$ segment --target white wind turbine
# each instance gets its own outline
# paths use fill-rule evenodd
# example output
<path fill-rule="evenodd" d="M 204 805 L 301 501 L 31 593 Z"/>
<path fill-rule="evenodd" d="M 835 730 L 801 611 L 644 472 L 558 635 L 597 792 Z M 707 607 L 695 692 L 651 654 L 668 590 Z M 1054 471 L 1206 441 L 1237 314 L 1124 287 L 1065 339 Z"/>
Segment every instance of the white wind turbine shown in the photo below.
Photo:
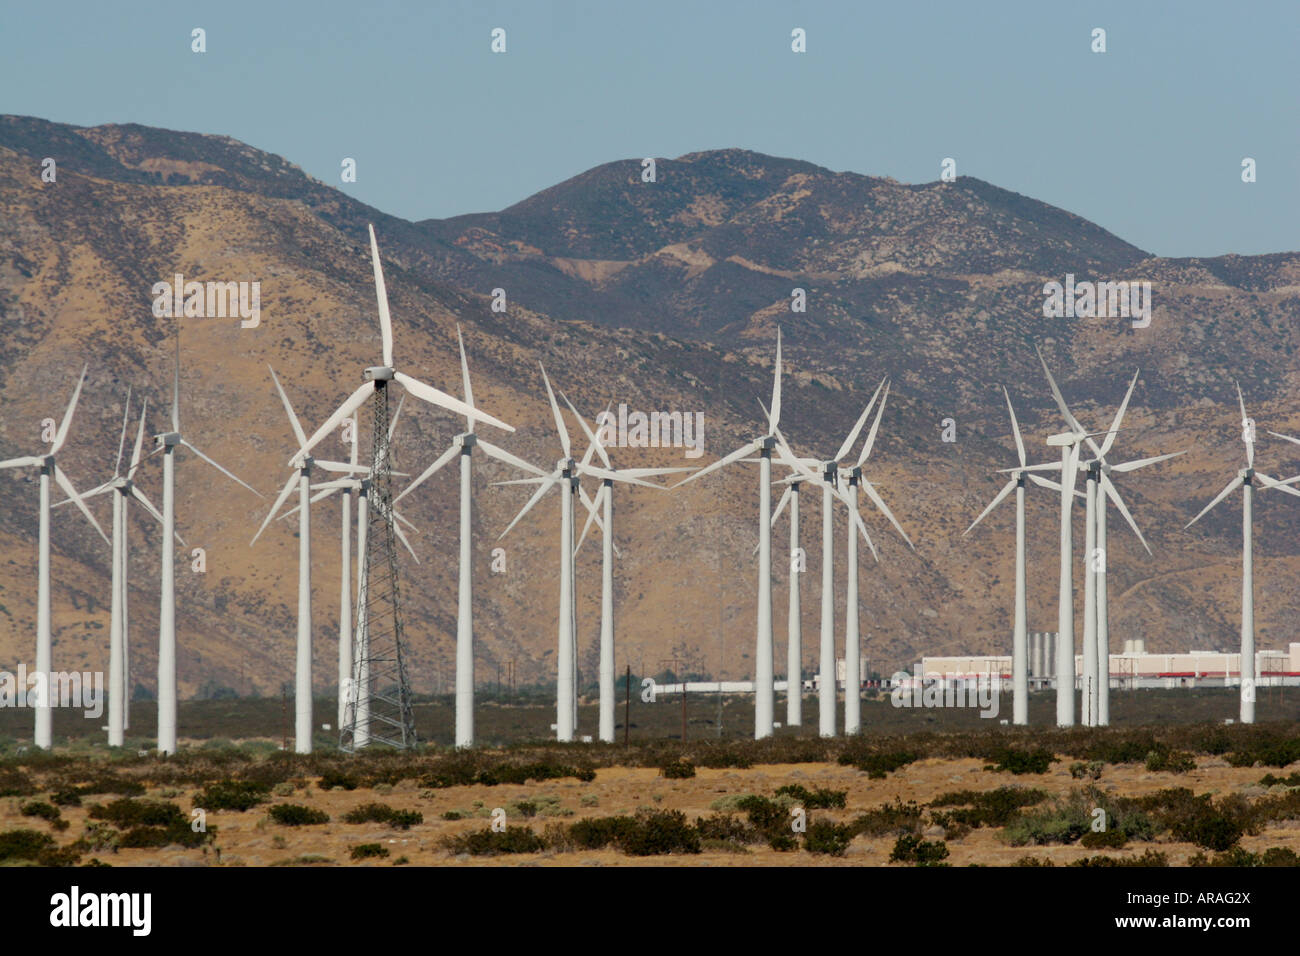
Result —
<path fill-rule="evenodd" d="M 569 400 L 561 393 L 570 410 L 577 419 L 604 466 L 614 477 L 604 477 L 599 491 L 588 505 L 588 517 L 574 551 L 580 548 L 594 520 L 601 520 L 603 525 L 601 622 L 599 652 L 599 740 L 612 743 L 615 739 L 614 638 L 613 583 L 613 558 L 617 550 L 613 532 L 613 488 L 615 481 L 628 481 L 691 471 L 691 468 L 652 468 L 614 469 L 603 444 Z"/>
<path fill-rule="evenodd" d="M 163 533 L 161 549 L 161 573 L 157 693 L 158 705 L 157 748 L 163 754 L 175 753 L 177 740 L 177 679 L 175 613 L 175 567 L 174 540 L 176 536 L 175 519 L 175 451 L 183 446 L 232 480 L 261 497 L 260 493 L 195 447 L 181 433 L 179 407 L 179 337 L 178 333 L 171 411 L 171 431 L 154 435 L 156 449 L 164 452 L 163 515 Z"/>
<path fill-rule="evenodd" d="M 394 505 L 455 458 L 460 460 L 460 495 L 457 640 L 456 647 L 456 692 L 455 747 L 465 748 L 474 746 L 474 661 L 472 517 L 473 492 L 471 478 L 471 458 L 474 447 L 478 447 L 487 455 L 519 469 L 542 476 L 545 472 L 475 435 L 475 417 L 466 415 L 466 431 L 454 437 L 450 446 L 393 500 Z M 458 325 L 457 331 L 466 406 L 475 408 L 463 339 Z"/>
<path fill-rule="evenodd" d="M 599 443 L 592 441 L 582 460 L 573 459 L 570 438 L 544 366 L 542 372 L 551 408 L 564 455 L 551 473 L 535 477 L 502 482 L 497 484 L 539 484 L 537 490 L 499 537 L 504 538 L 527 512 L 555 485 L 564 482 L 561 497 L 560 580 L 559 609 L 557 628 L 557 740 L 572 741 L 577 721 L 577 666 L 574 580 L 575 576 L 574 509 L 573 499 L 577 495 L 590 512 L 595 506 L 579 482 L 582 476 L 619 481 L 651 487 L 660 487 L 637 478 L 629 478 L 618 472 L 590 465 Z M 598 527 L 605 533 L 603 523 L 597 518 Z M 539 471 L 533 465 L 526 470 Z"/>
<path fill-rule="evenodd" d="M 1021 468 L 1013 470 L 1011 478 L 965 531 L 962 536 L 968 534 L 1014 490 L 1016 494 L 1016 551 L 1012 670 L 1013 674 L 1013 725 L 1026 725 L 1028 721 L 1028 672 L 1025 503 L 1024 495 L 1026 478 L 1043 487 L 1061 492 L 1062 485 L 1041 477 L 1028 469 L 1024 443 L 1008 393 L 1003 387 Z M 1060 469 L 1060 463 L 1054 463 L 1051 469 Z"/>
<path fill-rule="evenodd" d="M 1247 415 L 1239 384 L 1236 385 L 1242 419 L 1242 436 L 1246 447 L 1247 467 L 1240 470 L 1228 484 L 1185 528 L 1189 528 L 1239 486 L 1243 493 L 1242 611 L 1240 659 L 1240 722 L 1249 724 L 1255 722 L 1255 694 L 1258 677 L 1256 663 L 1254 624 L 1253 563 L 1253 495 L 1256 482 L 1264 488 L 1274 488 L 1299 497 L 1300 492 L 1255 469 L 1254 464 L 1254 421 Z"/>
<path fill-rule="evenodd" d="M 835 732 L 836 687 L 835 672 L 833 529 L 833 498 L 839 498 L 847 507 L 850 521 L 847 536 L 845 733 L 856 734 L 861 730 L 860 689 L 860 657 L 857 529 L 878 561 L 878 555 L 858 511 L 858 488 L 862 488 L 876 507 L 890 522 L 910 547 L 914 545 L 875 488 L 863 475 L 863 468 L 872 452 L 888 396 L 888 384 L 883 380 L 833 459 L 824 461 L 810 458 L 795 459 L 781 440 L 781 462 L 797 470 L 785 482 L 811 481 L 823 489 L 823 535 L 819 701 L 819 728 L 822 736 L 833 736 Z M 881 403 L 856 464 L 852 466 L 841 465 L 856 442 L 878 398 Z M 794 495 L 788 490 L 776 509 L 779 515 L 788 497 L 792 500 Z M 809 471 L 814 464 L 822 469 L 820 476 Z"/>
<path fill-rule="evenodd" d="M 1099 447 L 1090 433 L 1082 436 L 1094 456 L 1087 460 L 1076 459 L 1077 468 L 1085 473 L 1085 575 L 1082 701 L 1082 722 L 1086 727 L 1109 724 L 1108 704 L 1109 671 L 1108 593 L 1106 585 L 1107 497 L 1116 505 L 1149 555 L 1151 550 L 1109 476 L 1132 471 L 1178 456 L 1179 452 L 1111 465 L 1106 459 L 1121 425 L 1139 375 L 1136 371 L 1108 432 Z M 1067 424 L 1079 434 L 1085 431 L 1070 410 L 1044 360 L 1043 367 L 1054 397 Z"/>
<path fill-rule="evenodd" d="M 471 419 L 488 423 L 512 433 L 513 427 L 395 368 L 393 334 L 386 287 L 373 226 L 369 226 L 369 233 L 382 343 L 382 365 L 367 367 L 363 372 L 364 384 L 355 390 L 302 446 L 289 463 L 291 467 L 297 467 L 315 445 L 354 413 L 378 388 L 386 386 L 389 381 L 397 381 L 411 394 L 425 402 Z"/>
<path fill-rule="evenodd" d="M 50 482 L 52 478 L 96 529 L 105 542 L 109 541 L 67 476 L 56 463 L 55 457 L 63 447 L 89 366 L 85 366 L 49 450 L 40 455 L 20 457 L 0 462 L 0 469 L 38 467 L 40 478 L 40 500 L 38 542 L 38 580 L 36 674 L 43 675 L 37 686 L 34 741 L 37 748 L 50 749 L 52 745 L 52 714 L 49 682 L 52 664 L 50 551 L 50 517 L 51 513 Z"/>
<path fill-rule="evenodd" d="M 333 473 L 351 474 L 369 469 L 354 464 L 314 458 L 308 454 L 302 458 L 282 488 L 262 524 L 250 542 L 251 548 L 297 486 L 299 492 L 298 593 L 295 681 L 295 753 L 311 753 L 313 732 L 311 582 L 310 504 L 311 476 L 314 468 Z M 292 405 L 272 368 L 267 365 L 300 449 L 305 445 L 306 438 Z"/>
<path fill-rule="evenodd" d="M 767 415 L 768 429 L 766 433 L 700 470 L 694 472 L 673 487 L 679 487 L 757 453 L 760 461 L 759 496 L 759 556 L 756 625 L 755 683 L 755 739 L 770 737 L 774 731 L 774 671 L 772 621 L 771 540 L 771 466 L 772 452 L 777 446 L 777 431 L 781 408 L 781 333 L 778 327 L 774 382 L 770 410 Z"/>
<path fill-rule="evenodd" d="M 140 420 L 130 462 L 124 475 L 121 467 L 130 412 L 130 392 L 128 388 L 123 425 L 113 478 L 84 495 L 83 500 L 113 491 L 112 546 L 112 594 L 110 606 L 110 651 L 108 697 L 108 744 L 112 747 L 123 747 L 129 712 L 128 662 L 129 631 L 128 626 L 129 510 L 132 498 L 162 525 L 163 517 L 133 480 L 141 461 L 147 413 L 147 398 L 142 404 Z M 67 503 L 72 499 L 64 499 L 56 507 Z M 178 534 L 176 540 L 185 545 Z"/>

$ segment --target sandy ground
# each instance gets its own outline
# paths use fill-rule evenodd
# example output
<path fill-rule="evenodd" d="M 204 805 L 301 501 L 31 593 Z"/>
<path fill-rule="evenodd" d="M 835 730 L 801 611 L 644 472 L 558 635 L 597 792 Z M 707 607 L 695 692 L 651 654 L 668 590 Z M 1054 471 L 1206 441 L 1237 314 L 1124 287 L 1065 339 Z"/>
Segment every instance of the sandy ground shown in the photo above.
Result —
<path fill-rule="evenodd" d="M 602 768 L 591 783 L 568 780 L 491 787 L 478 785 L 427 791 L 410 780 L 391 788 L 321 791 L 314 782 L 290 796 L 272 798 L 272 802 L 301 803 L 329 812 L 330 824 L 291 828 L 271 822 L 264 807 L 244 812 L 210 812 L 207 820 L 218 828 L 214 846 L 204 849 L 127 849 L 93 855 L 115 866 L 188 865 L 259 866 L 290 863 L 351 864 L 350 849 L 360 843 L 381 843 L 391 856 L 358 865 L 391 865 L 402 856 L 413 865 L 636 866 L 816 866 L 887 865 L 895 837 L 858 836 L 841 859 L 801 851 L 782 853 L 761 845 L 737 852 L 706 851 L 698 855 L 630 857 L 613 850 L 506 855 L 490 857 L 453 856 L 440 845 L 445 836 L 488 827 L 490 810 L 522 800 L 548 803 L 573 815 L 508 816 L 508 823 L 543 830 L 549 823 L 635 812 L 640 807 L 681 810 L 691 819 L 713 813 L 709 805 L 724 794 L 769 794 L 788 783 L 848 791 L 846 810 L 810 812 L 810 816 L 846 822 L 859 813 L 898 799 L 926 804 L 941 792 L 957 789 L 985 790 L 1008 784 L 1037 787 L 1062 795 L 1082 784 L 1070 776 L 1067 762 L 1054 764 L 1048 774 L 1016 776 L 984 770 L 980 759 L 927 759 L 877 781 L 853 768 L 830 764 L 767 765 L 744 769 L 700 769 L 692 780 L 666 780 L 653 768 Z M 1199 758 L 1197 770 L 1186 774 L 1150 773 L 1139 765 L 1107 766 L 1096 784 L 1108 792 L 1132 797 L 1167 787 L 1186 786 L 1198 793 L 1262 792 L 1257 783 L 1267 770 L 1230 767 L 1218 758 Z M 1080 857 L 1105 853 L 1128 856 L 1152 847 L 1167 853 L 1170 864 L 1183 864 L 1198 848 L 1179 843 L 1133 844 L 1122 850 L 1092 850 L 1079 846 L 1012 847 L 1002 843 L 997 830 L 977 829 L 961 839 L 948 841 L 951 865 L 1008 865 L 1024 855 L 1049 858 L 1060 866 Z M 399 832 L 381 824 L 348 824 L 341 821 L 346 812 L 369 801 L 422 812 L 425 823 Z M 1273 845 L 1300 851 L 1300 821 L 1271 825 L 1259 835 L 1243 837 L 1241 846 L 1257 852 Z M 20 815 L 18 797 L 0 799 L 0 830 L 22 826 L 46 830 L 47 823 Z M 72 841 L 84 830 L 89 804 L 114 798 L 85 798 L 85 807 L 63 809 L 71 827 L 55 836 L 61 844 Z M 154 788 L 149 796 L 169 797 L 188 812 L 196 790 L 164 791 Z M 452 810 L 479 815 L 449 822 L 441 816 Z"/>

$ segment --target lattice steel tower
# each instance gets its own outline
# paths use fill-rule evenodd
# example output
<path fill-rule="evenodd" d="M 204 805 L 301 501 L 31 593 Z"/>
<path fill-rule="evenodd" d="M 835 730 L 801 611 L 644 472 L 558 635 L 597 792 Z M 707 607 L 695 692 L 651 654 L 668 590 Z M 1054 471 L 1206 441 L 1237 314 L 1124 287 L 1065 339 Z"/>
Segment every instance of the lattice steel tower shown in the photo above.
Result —
<path fill-rule="evenodd" d="M 367 368 L 365 376 L 377 385 L 373 397 L 373 454 L 369 479 L 363 483 L 361 506 L 367 514 L 358 542 L 361 559 L 352 673 L 345 721 L 340 730 L 340 749 L 349 753 L 377 744 L 405 750 L 417 744 L 405 662 L 394 514 L 392 505 L 388 382 L 393 378 L 392 368 Z"/>

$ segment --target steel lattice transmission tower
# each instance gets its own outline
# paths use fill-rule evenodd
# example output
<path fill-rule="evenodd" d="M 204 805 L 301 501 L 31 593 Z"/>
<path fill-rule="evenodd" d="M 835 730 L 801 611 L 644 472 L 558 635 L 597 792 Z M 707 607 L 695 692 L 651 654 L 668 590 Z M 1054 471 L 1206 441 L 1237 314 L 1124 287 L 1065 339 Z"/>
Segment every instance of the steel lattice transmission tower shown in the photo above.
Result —
<path fill-rule="evenodd" d="M 348 694 L 347 716 L 340 733 L 340 749 L 348 753 L 379 744 L 405 750 L 417 745 L 410 692 L 405 663 L 394 515 L 392 503 L 388 381 L 392 370 L 378 368 L 366 370 L 375 385 L 372 401 L 374 415 L 372 467 L 362 491 L 362 506 L 368 511 L 364 543 L 360 542 L 359 594 L 352 674 Z"/>

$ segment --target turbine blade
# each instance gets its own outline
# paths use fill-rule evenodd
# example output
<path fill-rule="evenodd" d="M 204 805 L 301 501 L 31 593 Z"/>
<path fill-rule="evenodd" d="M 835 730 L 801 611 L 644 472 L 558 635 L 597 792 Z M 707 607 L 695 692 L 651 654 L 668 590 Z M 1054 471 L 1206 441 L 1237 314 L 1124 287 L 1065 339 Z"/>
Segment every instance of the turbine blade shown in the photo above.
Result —
<path fill-rule="evenodd" d="M 1012 479 L 1003 486 L 1003 487 L 967 529 L 963 532 L 963 536 L 967 534 L 972 530 L 1008 496 L 1017 486 L 1017 479 Z"/>
<path fill-rule="evenodd" d="M 355 412 L 374 391 L 375 385 L 373 381 L 367 381 L 353 392 L 334 412 L 289 461 L 289 467 L 297 467 L 314 446 L 326 436 L 334 431 L 341 423 Z M 354 437 L 357 432 L 354 425 Z"/>
<path fill-rule="evenodd" d="M 55 480 L 68 497 L 79 509 L 100 535 L 105 542 L 111 546 L 111 542 L 90 511 L 64 472 L 56 464 L 53 470 Z"/>
<path fill-rule="evenodd" d="M 372 262 L 377 298 L 382 340 L 382 351 L 383 365 L 393 367 L 393 337 L 387 292 L 373 225 L 368 225 L 372 258 Z"/>
<path fill-rule="evenodd" d="M 850 506 L 849 511 L 853 519 L 858 530 L 862 535 L 868 546 L 875 560 L 879 563 L 879 555 L 871 539 L 865 524 L 859 512 Z"/>
<path fill-rule="evenodd" d="M 1284 483 L 1260 472 L 1256 471 L 1255 475 L 1266 488 L 1275 488 L 1289 494 L 1300 497 L 1300 492 Z"/>
<path fill-rule="evenodd" d="M 457 333 L 461 364 L 465 401 L 467 405 L 474 407 L 474 402 L 465 349 L 460 324 L 457 322 Z M 474 433 L 474 421 L 473 417 L 467 417 L 466 422 L 467 432 Z"/>
<path fill-rule="evenodd" d="M 672 487 L 676 488 L 696 480 L 710 473 L 718 470 L 744 458 L 754 452 L 755 443 L 750 442 L 735 451 L 707 466 L 692 473 Z"/>
<path fill-rule="evenodd" d="M 164 524 L 164 519 L 162 515 L 142 491 L 136 485 L 132 485 L 130 489 L 131 496 L 136 499 L 159 524 Z M 177 540 L 184 547 L 186 542 L 178 532 L 173 532 Z"/>
<path fill-rule="evenodd" d="M 793 490 L 793 486 L 787 486 L 780 499 L 777 507 L 773 512 L 770 523 L 774 528 L 780 515 L 783 511 L 792 496 Z"/>
<path fill-rule="evenodd" d="M 174 379 L 173 384 L 173 399 L 171 410 L 172 431 L 180 433 L 179 409 L 179 381 L 180 359 L 180 325 L 178 320 L 175 344 Z"/>
<path fill-rule="evenodd" d="M 262 533 L 297 486 L 300 478 L 299 474 L 296 472 L 290 475 L 258 530 L 250 542 L 250 547 L 254 545 Z"/>
<path fill-rule="evenodd" d="M 403 408 L 406 395 L 404 393 L 399 400 L 398 406 L 389 423 L 388 436 L 389 441 L 391 442 L 397 424 Z"/>
<path fill-rule="evenodd" d="M 132 478 L 141 460 L 147 413 L 148 398 L 146 397 L 143 402 L 139 425 L 127 477 Z"/>
<path fill-rule="evenodd" d="M 613 467 L 603 445 L 595 434 L 564 393 L 561 390 L 560 394 L 564 401 L 576 418 L 588 440 L 589 446 L 584 457 L 584 464 L 589 462 L 593 449 L 599 456 L 606 469 Z"/>
<path fill-rule="evenodd" d="M 588 511 L 588 516 L 578 540 L 574 547 L 575 554 L 579 551 L 593 521 L 601 527 L 603 533 L 603 524 L 599 517 L 598 511 L 604 495 L 608 493 L 609 488 L 603 484 L 594 499 L 589 500 L 583 491 L 582 495 L 583 501 Z"/>
<path fill-rule="evenodd" d="M 1245 433 L 1245 424 L 1248 418 L 1244 403 L 1244 399 L 1239 382 L 1235 382 L 1241 415 L 1243 428 L 1243 433 Z M 1254 462 L 1254 441 L 1246 441 L 1247 451 L 1248 467 L 1253 468 Z"/>
<path fill-rule="evenodd" d="M 559 482 L 562 476 L 560 472 L 556 471 L 542 480 L 538 489 L 499 537 L 498 540 L 503 539 L 518 522 L 550 488 Z"/>
<path fill-rule="evenodd" d="M 1184 530 L 1194 524 L 1210 510 L 1244 482 L 1241 474 L 1232 479 L 1224 489 L 1194 518 L 1184 526 Z"/>
<path fill-rule="evenodd" d="M 788 467 L 792 467 L 797 472 L 804 475 L 808 479 L 824 484 L 820 476 L 805 465 L 793 453 L 783 435 L 777 427 L 774 438 L 778 441 L 779 461 Z"/>
<path fill-rule="evenodd" d="M 126 401 L 124 404 L 124 415 L 122 428 L 119 443 L 119 447 L 115 462 L 114 474 L 114 478 L 119 477 L 123 457 L 125 450 L 125 442 L 129 424 L 131 392 L 129 385 Z"/>
<path fill-rule="evenodd" d="M 1111 427 L 1103 441 L 1098 457 L 1104 458 L 1105 454 L 1109 451 L 1114 441 L 1115 435 L 1121 426 L 1122 420 L 1134 390 L 1141 370 L 1137 370 L 1131 382 L 1124 398 L 1112 422 Z"/>
<path fill-rule="evenodd" d="M 884 385 L 884 380 L 882 380 L 853 428 L 839 449 L 834 459 L 837 462 L 843 460 L 850 452 L 852 447 L 856 442 Z"/>
<path fill-rule="evenodd" d="M 862 467 L 868 459 L 873 447 L 889 394 L 890 385 L 886 383 L 880 405 L 857 463 L 857 467 Z"/>
<path fill-rule="evenodd" d="M 50 450 L 48 454 L 56 454 L 64 444 L 79 398 L 87 373 L 88 365 L 85 365 L 66 410 Z"/>
<path fill-rule="evenodd" d="M 676 473 L 690 472 L 694 469 L 683 467 L 678 468 L 648 468 L 618 469 L 619 476 L 640 478 L 649 477 L 653 477 Z"/>
<path fill-rule="evenodd" d="M 1016 443 L 1020 466 L 1024 467 L 1027 461 L 1025 447 L 1016 416 L 1007 389 L 1003 386 L 1004 393 L 1012 425 L 1014 438 Z"/>
<path fill-rule="evenodd" d="M 861 482 L 861 486 L 871 500 L 892 524 L 912 550 L 916 548 L 911 540 L 870 481 L 863 478 Z"/>
<path fill-rule="evenodd" d="M 1131 461 L 1112 466 L 1108 470 L 1113 473 L 1125 473 L 1137 470 L 1143 467 L 1179 456 L 1186 453 L 1184 450 L 1179 452 L 1161 455 L 1138 460 Z"/>
<path fill-rule="evenodd" d="M 358 416 L 355 411 L 351 416 L 352 424 L 351 435 L 352 433 L 350 455 L 349 460 L 350 464 L 356 465 L 358 461 L 359 435 L 358 437 L 359 423 Z"/>
<path fill-rule="evenodd" d="M 44 463 L 44 457 L 28 456 L 23 456 L 17 458 L 0 461 L 0 469 L 16 468 L 23 467 L 38 466 Z"/>
<path fill-rule="evenodd" d="M 1070 449 L 1062 481 L 1064 491 L 1067 496 L 1073 495 L 1076 482 L 1078 468 L 1079 450 L 1077 441 Z"/>
<path fill-rule="evenodd" d="M 471 417 L 509 432 L 515 432 L 514 427 L 486 413 L 472 407 L 442 391 L 417 380 L 402 372 L 395 372 L 395 378 L 414 396 L 436 406 L 441 407 L 456 414 Z"/>
<path fill-rule="evenodd" d="M 1152 554 L 1149 546 L 1114 485 L 1103 471 L 1100 477 L 1100 484 L 1105 493 L 1116 505 L 1148 553 Z"/>
<path fill-rule="evenodd" d="M 313 466 L 332 473 L 351 474 L 361 474 L 368 473 L 370 469 L 366 466 L 355 464 L 351 464 L 329 460 L 313 459 Z"/>
<path fill-rule="evenodd" d="M 1059 493 L 1064 490 L 1060 483 L 1043 478 L 1035 474 L 1028 474 L 1026 477 L 1039 486 L 1050 489 Z M 1076 490 L 1072 493 L 1077 497 L 1083 498 L 1087 497 L 1081 492 Z"/>
<path fill-rule="evenodd" d="M 394 505 L 430 477 L 455 458 L 461 453 L 461 446 L 453 444 L 401 492 L 393 500 Z"/>
<path fill-rule="evenodd" d="M 402 530 L 400 523 L 395 520 L 392 525 L 394 532 L 418 565 L 420 561 L 406 535 Z M 395 514 L 395 517 L 401 518 Z"/>
<path fill-rule="evenodd" d="M 252 487 L 219 464 L 198 449 L 187 440 L 182 439 L 181 444 L 188 448 L 202 459 L 220 471 L 231 479 L 252 492 L 259 497 L 264 497 Z"/>
<path fill-rule="evenodd" d="M 540 364 L 550 404 L 565 457 L 571 457 L 571 451 L 570 438 L 554 395 L 552 387 L 543 365 Z"/>
<path fill-rule="evenodd" d="M 486 454 L 522 471 L 530 472 L 538 476 L 545 476 L 547 473 L 526 461 L 480 438 L 476 443 Z"/>
<path fill-rule="evenodd" d="M 300 448 L 306 444 L 306 439 L 297 416 L 273 369 L 268 362 L 268 367 L 276 387 Z"/>
<path fill-rule="evenodd" d="M 781 409 L 782 344 L 781 330 L 778 325 L 778 332 L 776 356 L 774 371 L 774 382 L 769 419 L 769 434 L 773 433 L 779 424 Z"/>

